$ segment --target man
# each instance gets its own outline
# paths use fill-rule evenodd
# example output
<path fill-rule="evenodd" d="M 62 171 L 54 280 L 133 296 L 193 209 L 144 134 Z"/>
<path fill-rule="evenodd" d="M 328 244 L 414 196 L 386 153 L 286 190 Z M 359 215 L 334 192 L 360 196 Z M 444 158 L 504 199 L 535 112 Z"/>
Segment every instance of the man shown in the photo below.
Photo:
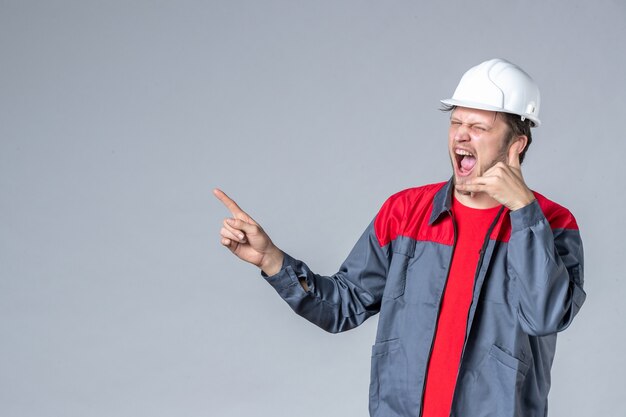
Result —
<path fill-rule="evenodd" d="M 355 328 L 370 316 L 380 312 L 376 341 L 372 349 L 372 377 L 370 387 L 370 415 L 382 416 L 546 417 L 551 367 L 555 351 L 556 334 L 568 326 L 584 302 L 582 245 L 575 220 L 569 211 L 526 187 L 520 165 L 532 140 L 530 127 L 539 126 L 539 91 L 533 80 L 520 68 L 504 60 L 496 59 L 481 63 L 465 73 L 451 99 L 441 101 L 451 113 L 448 143 L 453 175 L 450 181 L 406 190 L 389 197 L 337 273 L 329 277 L 314 274 L 305 264 L 280 251 L 259 225 L 219 189 L 214 192 L 232 213 L 221 230 L 221 243 L 239 257 L 261 268 L 263 275 L 294 311 L 331 333 Z"/>

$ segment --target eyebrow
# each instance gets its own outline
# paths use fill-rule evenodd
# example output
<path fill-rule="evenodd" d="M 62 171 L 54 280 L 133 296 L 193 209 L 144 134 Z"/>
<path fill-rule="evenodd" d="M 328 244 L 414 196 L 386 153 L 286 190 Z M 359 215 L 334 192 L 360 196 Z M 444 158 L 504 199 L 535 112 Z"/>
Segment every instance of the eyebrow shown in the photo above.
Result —
<path fill-rule="evenodd" d="M 464 123 L 467 124 L 471 127 L 480 125 L 481 126 L 486 128 L 489 129 L 493 128 L 493 124 L 489 124 L 485 122 L 479 121 L 475 121 L 477 122 L 469 123 Z M 457 122 L 463 124 L 464 124 L 460 119 L 453 116 L 451 116 L 450 119 L 451 122 Z"/>

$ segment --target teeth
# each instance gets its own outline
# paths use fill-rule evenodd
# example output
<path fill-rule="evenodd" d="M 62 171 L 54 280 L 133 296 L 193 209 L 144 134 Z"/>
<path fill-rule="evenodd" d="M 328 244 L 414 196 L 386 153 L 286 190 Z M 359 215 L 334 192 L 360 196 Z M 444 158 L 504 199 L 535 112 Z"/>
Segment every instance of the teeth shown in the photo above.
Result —
<path fill-rule="evenodd" d="M 458 149 L 454 152 L 458 155 L 467 156 L 474 156 L 473 154 L 467 151 Z"/>

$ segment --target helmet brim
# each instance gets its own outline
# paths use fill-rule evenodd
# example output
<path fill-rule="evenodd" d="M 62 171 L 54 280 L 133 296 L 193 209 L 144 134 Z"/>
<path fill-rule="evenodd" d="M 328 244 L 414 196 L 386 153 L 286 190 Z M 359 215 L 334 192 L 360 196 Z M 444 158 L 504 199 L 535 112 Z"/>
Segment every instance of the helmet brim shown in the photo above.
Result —
<path fill-rule="evenodd" d="M 476 109 L 489 111 L 511 113 L 530 120 L 532 124 L 532 127 L 538 127 L 541 123 L 539 119 L 532 115 L 526 114 L 520 114 L 511 112 L 501 107 L 492 106 L 482 103 L 478 103 L 462 100 L 458 100 L 451 98 L 449 99 L 440 100 L 440 102 L 446 105 L 459 107 L 463 107 Z"/>

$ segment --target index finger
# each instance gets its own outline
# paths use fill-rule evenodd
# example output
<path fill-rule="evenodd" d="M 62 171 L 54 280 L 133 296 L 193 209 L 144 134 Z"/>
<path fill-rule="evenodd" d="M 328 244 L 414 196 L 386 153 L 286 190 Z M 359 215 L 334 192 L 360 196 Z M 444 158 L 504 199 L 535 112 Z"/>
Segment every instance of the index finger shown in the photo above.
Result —
<path fill-rule="evenodd" d="M 214 195 L 222 202 L 235 218 L 238 215 L 242 215 L 247 216 L 247 214 L 237 205 L 235 201 L 231 199 L 228 195 L 221 190 L 217 188 L 213 190 Z"/>

